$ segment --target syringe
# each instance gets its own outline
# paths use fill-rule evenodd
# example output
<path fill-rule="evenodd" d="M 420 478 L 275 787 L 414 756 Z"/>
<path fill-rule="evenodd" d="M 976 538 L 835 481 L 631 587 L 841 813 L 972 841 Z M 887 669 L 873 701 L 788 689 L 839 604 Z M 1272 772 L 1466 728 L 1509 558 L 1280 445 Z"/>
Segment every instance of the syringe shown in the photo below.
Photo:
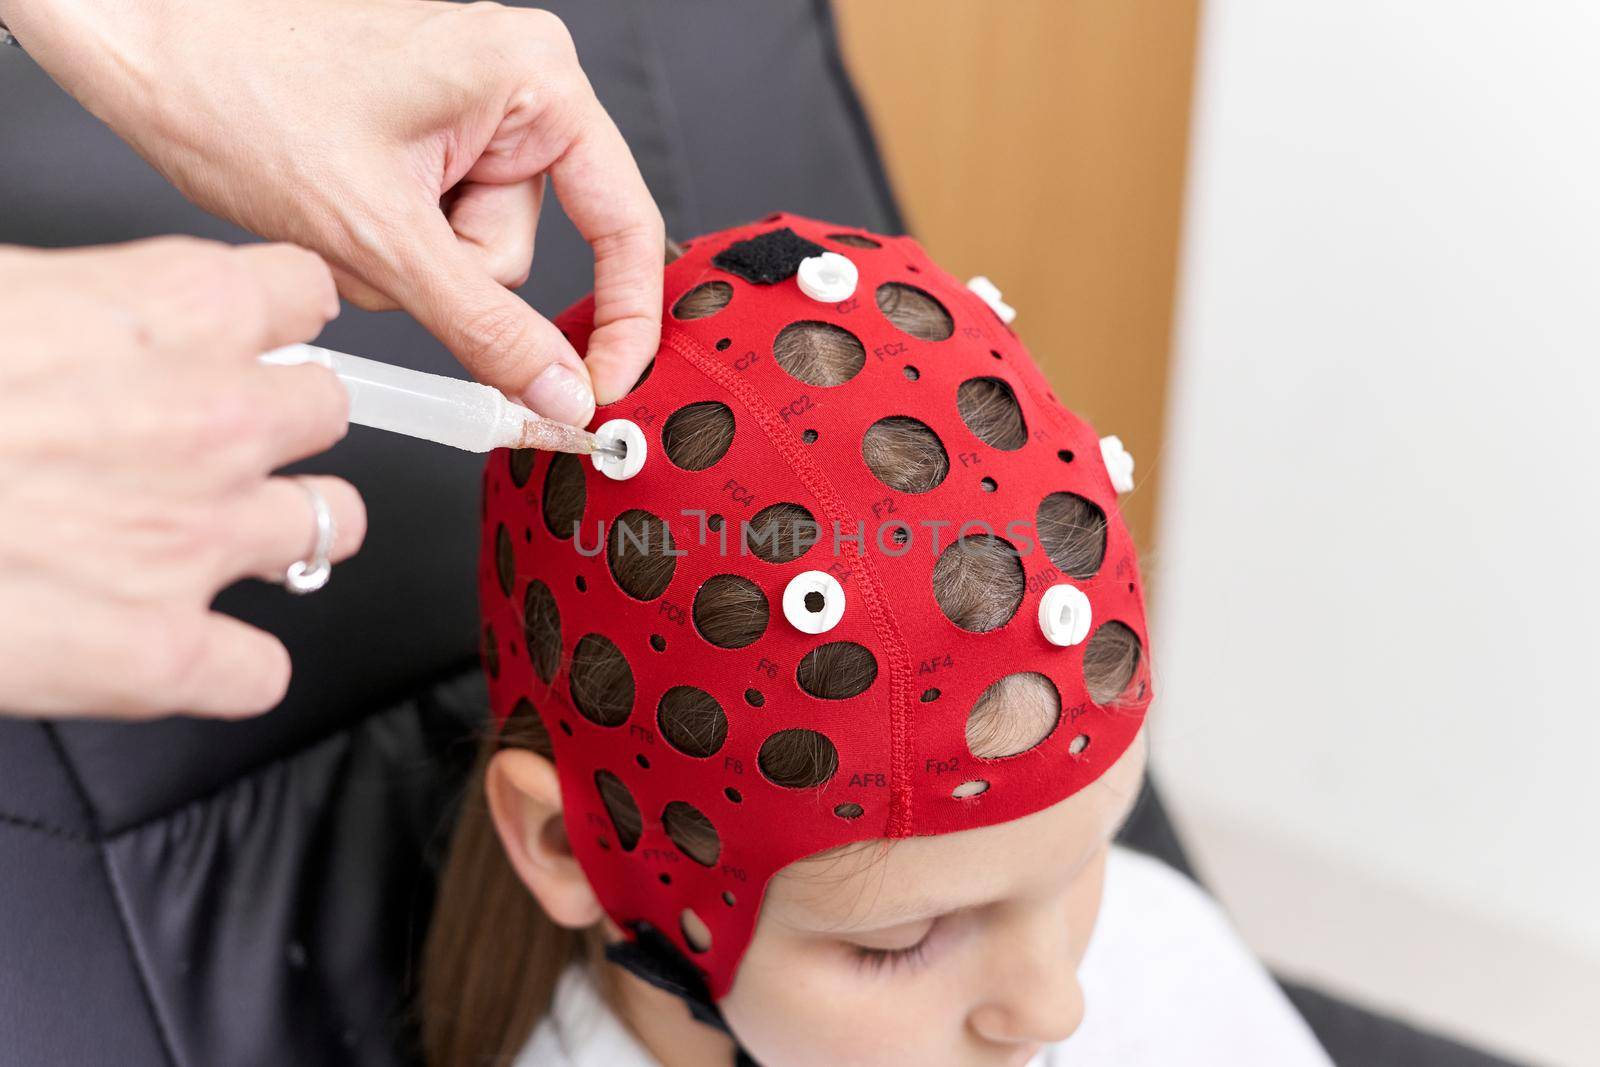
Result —
<path fill-rule="evenodd" d="M 391 365 L 311 345 L 295 344 L 262 354 L 261 362 L 278 366 L 315 362 L 335 372 L 349 395 L 349 418 L 352 423 L 382 429 L 475 452 L 486 452 L 499 447 L 530 448 L 582 454 L 598 453 L 622 457 L 622 447 L 613 441 L 603 444 L 590 432 L 542 417 L 491 386 Z"/>

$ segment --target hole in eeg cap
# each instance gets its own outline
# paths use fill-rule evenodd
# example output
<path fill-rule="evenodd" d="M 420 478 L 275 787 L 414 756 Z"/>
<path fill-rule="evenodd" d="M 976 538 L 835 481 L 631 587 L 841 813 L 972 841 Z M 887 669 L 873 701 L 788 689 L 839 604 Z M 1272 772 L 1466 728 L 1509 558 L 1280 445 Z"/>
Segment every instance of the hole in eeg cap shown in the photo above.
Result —
<path fill-rule="evenodd" d="M 1035 528 L 1041 545 L 1054 565 L 1068 576 L 1082 580 L 1093 577 L 1101 569 L 1107 545 L 1107 519 L 1102 509 L 1090 500 L 1065 491 L 1048 494 L 1037 508 Z"/>
<path fill-rule="evenodd" d="M 755 583 L 739 575 L 720 574 L 707 579 L 696 593 L 692 613 L 696 629 L 710 642 L 718 647 L 732 649 L 745 647 L 760 637 L 768 625 L 770 608 L 767 598 Z"/>
<path fill-rule="evenodd" d="M 942 612 L 957 626 L 972 632 L 987 632 L 1002 626 L 1013 617 L 1021 604 L 1025 585 L 1023 566 L 1015 548 L 1010 542 L 991 534 L 973 534 L 958 539 L 942 551 L 934 567 L 932 580 L 935 597 Z"/>
<path fill-rule="evenodd" d="M 826 252 L 823 247 L 800 236 L 790 228 L 782 227 L 730 245 L 715 255 L 711 261 L 714 266 L 757 284 L 773 284 L 793 276 L 802 260 Z"/>
<path fill-rule="evenodd" d="M 586 485 L 582 462 L 575 453 L 554 453 L 546 472 L 542 492 L 541 509 L 544 526 L 554 537 L 565 539 L 572 538 L 581 522 L 586 502 Z"/>
<path fill-rule="evenodd" d="M 658 704 L 657 723 L 663 736 L 674 748 L 687 755 L 698 758 L 708 758 L 721 749 L 728 731 L 728 720 L 719 703 L 708 693 L 693 686 L 679 685 L 667 690 Z"/>
<path fill-rule="evenodd" d="M 953 320 L 942 303 L 920 288 L 896 282 L 888 282 L 879 286 L 875 294 L 877 306 L 889 321 L 903 332 L 921 340 L 938 341 L 950 337 L 954 330 Z"/>
<path fill-rule="evenodd" d="M 715 280 L 698 285 L 683 295 L 673 306 L 672 316 L 683 321 L 690 321 L 715 315 L 730 303 L 734 294 L 733 286 L 725 281 Z"/>
<path fill-rule="evenodd" d="M 1142 654 L 1141 642 L 1131 628 L 1118 621 L 1111 621 L 1101 625 L 1091 637 L 1084 651 L 1083 668 L 1085 686 L 1092 701 L 1101 705 L 1115 704 L 1126 692 L 1138 670 Z"/>
<path fill-rule="evenodd" d="M 598 633 L 588 633 L 579 639 L 573 651 L 569 674 L 569 688 L 574 707 L 588 720 L 602 726 L 614 727 L 622 725 L 630 715 L 634 699 L 635 685 L 632 672 L 625 657 L 613 642 Z"/>
<path fill-rule="evenodd" d="M 881 248 L 880 242 L 862 235 L 847 233 L 828 234 L 828 240 L 849 247 L 872 249 Z"/>
<path fill-rule="evenodd" d="M 865 348 L 855 335 L 841 327 L 822 322 L 802 320 L 783 327 L 773 343 L 774 358 L 786 372 L 803 383 L 821 387 L 831 387 L 845 383 L 860 372 L 865 363 Z"/>
<path fill-rule="evenodd" d="M 884 417 L 872 424 L 863 436 L 862 453 L 869 470 L 886 486 L 909 493 L 922 493 L 937 487 L 945 478 L 949 469 L 948 454 L 936 433 L 924 423 L 908 416 Z"/>
<path fill-rule="evenodd" d="M 775 732 L 762 745 L 758 754 L 758 767 L 768 779 L 785 788 L 802 789 L 820 785 L 832 778 L 838 767 L 838 754 L 834 745 L 825 735 L 809 729 L 797 728 Z"/>
<path fill-rule="evenodd" d="M 660 596 L 672 579 L 676 563 L 673 544 L 666 522 L 650 512 L 640 509 L 628 509 L 617 517 L 612 524 L 608 539 L 607 562 L 615 579 L 624 592 L 635 599 L 648 601 Z"/>
<path fill-rule="evenodd" d="M 680 929 L 691 950 L 698 953 L 705 953 L 712 947 L 712 935 L 709 928 L 696 912 L 686 907 L 680 914 Z"/>
<path fill-rule="evenodd" d="M 807 552 L 821 536 L 821 530 L 811 513 L 801 505 L 790 502 L 779 502 L 763 508 L 744 526 L 744 550 L 768 563 L 787 563 L 799 558 Z"/>
<path fill-rule="evenodd" d="M 1008 451 L 1020 448 L 1026 443 L 1028 434 L 1021 408 L 1010 385 L 998 378 L 981 377 L 965 380 L 958 389 L 957 406 L 963 421 L 974 435 L 995 448 Z"/>
<path fill-rule="evenodd" d="M 514 587 L 515 571 L 514 544 L 506 524 L 500 523 L 496 531 L 496 543 L 495 556 L 497 580 L 503 594 L 510 596 Z"/>
<path fill-rule="evenodd" d="M 498 679 L 500 666 L 498 643 L 492 625 L 486 624 L 483 629 L 481 644 L 481 657 L 485 668 L 490 678 Z"/>
<path fill-rule="evenodd" d="M 808 653 L 801 659 L 796 672 L 797 682 L 804 691 L 815 697 L 833 700 L 846 699 L 859 695 L 871 686 L 877 675 L 877 663 L 872 653 L 862 645 L 847 641 L 837 641 L 822 645 Z"/>
<path fill-rule="evenodd" d="M 1059 692 L 1047 676 L 1036 672 L 1019 672 L 1004 676 L 988 686 L 973 705 L 966 726 L 967 745 L 972 755 L 984 759 L 1004 758 L 1031 750 L 1052 733 L 1059 719 L 1061 704 Z"/>
<path fill-rule="evenodd" d="M 510 449 L 508 463 L 510 477 L 514 486 L 518 488 L 524 487 L 530 478 L 537 456 L 537 450 L 530 448 L 526 449 Z"/>
<path fill-rule="evenodd" d="M 624 784 L 615 774 L 603 769 L 595 772 L 594 781 L 623 851 L 630 851 L 637 845 L 642 833 L 643 825 L 642 815 L 631 793 Z"/>
<path fill-rule="evenodd" d="M 514 732 L 520 744 L 554 761 L 553 747 L 548 730 L 534 706 L 526 697 L 518 697 L 503 729 L 505 737 L 510 738 Z"/>
<path fill-rule="evenodd" d="M 726 453 L 734 438 L 735 424 L 733 413 L 726 404 L 716 401 L 704 401 L 689 404 L 676 410 L 666 421 L 662 435 L 664 452 L 675 465 L 688 471 L 700 471 L 712 466 Z"/>
<path fill-rule="evenodd" d="M 669 838 L 678 849 L 695 862 L 707 867 L 714 866 L 720 855 L 720 839 L 712 821 L 692 804 L 681 801 L 672 801 L 667 804 L 662 815 L 663 826 Z"/>
<path fill-rule="evenodd" d="M 542 580 L 533 577 L 529 582 L 524 598 L 523 609 L 524 637 L 531 665 L 541 681 L 550 683 L 560 662 L 561 648 L 560 617 L 554 594 Z"/>

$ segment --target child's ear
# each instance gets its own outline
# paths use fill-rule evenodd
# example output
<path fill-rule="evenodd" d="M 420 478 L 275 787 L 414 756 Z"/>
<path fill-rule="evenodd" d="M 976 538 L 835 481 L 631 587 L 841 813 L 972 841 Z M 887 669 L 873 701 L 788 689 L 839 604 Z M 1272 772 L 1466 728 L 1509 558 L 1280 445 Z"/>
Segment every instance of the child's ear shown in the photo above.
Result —
<path fill-rule="evenodd" d="M 491 758 L 484 781 L 491 815 L 504 849 L 516 873 L 555 923 L 573 929 L 587 928 L 603 918 L 604 911 L 571 850 L 562 816 L 562 800 L 557 772 L 549 759 L 529 750 L 508 747 Z"/>

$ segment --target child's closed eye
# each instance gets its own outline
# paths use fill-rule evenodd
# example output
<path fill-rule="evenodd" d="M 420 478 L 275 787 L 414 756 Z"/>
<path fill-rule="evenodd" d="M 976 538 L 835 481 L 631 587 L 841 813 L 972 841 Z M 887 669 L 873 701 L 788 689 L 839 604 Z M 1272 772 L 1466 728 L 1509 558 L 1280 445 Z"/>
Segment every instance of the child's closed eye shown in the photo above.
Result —
<path fill-rule="evenodd" d="M 920 965 L 926 961 L 927 949 L 935 924 L 930 924 L 914 942 L 900 946 L 874 946 L 855 943 L 850 944 L 851 954 L 859 967 L 872 973 Z"/>

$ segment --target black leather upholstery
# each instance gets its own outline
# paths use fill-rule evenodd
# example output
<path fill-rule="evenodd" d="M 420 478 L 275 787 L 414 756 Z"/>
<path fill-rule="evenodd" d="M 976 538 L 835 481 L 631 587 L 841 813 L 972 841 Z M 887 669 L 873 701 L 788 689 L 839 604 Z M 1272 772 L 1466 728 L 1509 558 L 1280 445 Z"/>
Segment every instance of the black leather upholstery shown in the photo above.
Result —
<path fill-rule="evenodd" d="M 0 1066 L 393 1065 L 412 1061 L 404 1000 L 431 905 L 431 869 L 448 835 L 451 807 L 486 706 L 476 661 L 475 568 L 479 458 L 358 428 L 330 453 L 302 466 L 347 476 L 365 495 L 372 525 L 363 554 L 338 568 L 328 589 L 303 599 L 255 582 L 225 591 L 219 606 L 280 635 L 293 653 L 297 673 L 284 706 L 245 723 L 47 724 L 0 720 Z M 628 139 L 675 235 L 689 235 L 784 209 L 895 233 L 902 227 L 854 94 L 840 66 L 827 4 L 821 0 L 704 0 L 670 5 L 644 0 L 549 3 L 570 25 L 591 80 Z M 243 242 L 248 236 L 197 211 L 15 50 L 0 49 L 0 242 L 63 247 L 179 232 Z M 330 346 L 443 373 L 461 373 L 441 348 L 407 318 L 347 311 L 323 336 Z M 538 236 L 539 258 L 526 297 L 551 314 L 591 287 L 585 248 L 552 202 Z M 1175 863 L 1184 861 L 1153 799 L 1129 832 Z"/>

